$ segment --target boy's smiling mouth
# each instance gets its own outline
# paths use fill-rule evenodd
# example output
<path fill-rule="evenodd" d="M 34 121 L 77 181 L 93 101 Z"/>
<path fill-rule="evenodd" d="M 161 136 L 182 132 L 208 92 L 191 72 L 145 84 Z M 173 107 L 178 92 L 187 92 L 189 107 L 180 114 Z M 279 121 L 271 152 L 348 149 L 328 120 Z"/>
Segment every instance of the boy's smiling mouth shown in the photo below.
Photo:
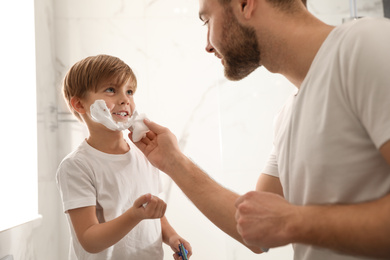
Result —
<path fill-rule="evenodd" d="M 112 114 L 121 116 L 125 117 L 129 115 L 129 113 L 125 111 L 121 111 L 123 112 L 113 112 Z"/>

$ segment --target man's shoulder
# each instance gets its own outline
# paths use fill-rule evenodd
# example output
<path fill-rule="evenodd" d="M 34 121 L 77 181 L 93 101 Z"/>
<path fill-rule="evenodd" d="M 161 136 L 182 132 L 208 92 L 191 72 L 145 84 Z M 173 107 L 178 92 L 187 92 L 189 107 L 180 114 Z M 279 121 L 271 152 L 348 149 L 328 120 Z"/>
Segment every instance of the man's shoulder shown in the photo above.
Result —
<path fill-rule="evenodd" d="M 337 28 L 345 41 L 354 43 L 358 43 L 377 44 L 377 40 L 382 40 L 386 38 L 390 39 L 390 19 L 384 18 L 374 18 L 368 17 L 366 18 L 362 18 L 342 25 Z"/>

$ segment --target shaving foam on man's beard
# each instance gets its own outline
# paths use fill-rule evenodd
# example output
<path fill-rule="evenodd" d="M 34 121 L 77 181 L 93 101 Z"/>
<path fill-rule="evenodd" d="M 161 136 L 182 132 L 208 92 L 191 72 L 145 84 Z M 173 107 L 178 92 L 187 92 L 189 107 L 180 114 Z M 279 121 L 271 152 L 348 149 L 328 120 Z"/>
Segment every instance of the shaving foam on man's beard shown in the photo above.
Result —
<path fill-rule="evenodd" d="M 135 110 L 133 111 L 132 116 L 128 118 L 127 122 L 118 122 L 114 121 L 113 116 L 112 118 L 111 112 L 108 108 L 104 100 L 97 100 L 90 106 L 91 117 L 94 121 L 102 124 L 112 131 L 120 131 L 131 128 L 130 129 L 132 132 L 132 138 L 134 142 L 138 142 L 144 137 L 149 130 L 147 126 L 142 122 L 146 118 L 146 114 L 140 114 Z"/>

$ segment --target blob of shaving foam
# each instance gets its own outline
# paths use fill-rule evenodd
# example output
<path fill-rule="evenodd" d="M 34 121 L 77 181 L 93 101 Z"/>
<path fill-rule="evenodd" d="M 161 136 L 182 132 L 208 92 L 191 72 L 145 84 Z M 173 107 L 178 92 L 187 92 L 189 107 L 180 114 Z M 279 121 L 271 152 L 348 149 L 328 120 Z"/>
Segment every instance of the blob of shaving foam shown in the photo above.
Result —
<path fill-rule="evenodd" d="M 132 133 L 132 139 L 134 142 L 138 142 L 139 141 L 146 136 L 146 133 L 149 132 L 149 128 L 144 124 L 144 119 L 146 119 L 147 118 L 145 114 L 144 113 L 140 114 L 135 110 L 132 117 L 134 117 L 133 123 L 129 128 Z"/>
<path fill-rule="evenodd" d="M 90 109 L 91 113 L 91 117 L 94 121 L 102 124 L 112 131 L 120 131 L 131 128 L 133 141 L 137 142 L 147 135 L 146 134 L 149 130 L 147 126 L 142 122 L 146 118 L 146 114 L 140 114 L 134 109 L 132 116 L 125 122 L 116 122 L 112 117 L 111 113 L 106 104 L 104 100 L 97 100 L 91 105 Z"/>

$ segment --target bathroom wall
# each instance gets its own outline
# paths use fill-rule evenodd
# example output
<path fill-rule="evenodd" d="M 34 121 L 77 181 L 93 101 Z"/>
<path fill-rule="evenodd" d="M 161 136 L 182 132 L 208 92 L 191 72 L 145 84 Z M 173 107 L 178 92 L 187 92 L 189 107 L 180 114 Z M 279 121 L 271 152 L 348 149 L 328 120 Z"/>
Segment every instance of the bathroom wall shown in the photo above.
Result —
<path fill-rule="evenodd" d="M 280 75 L 271 74 L 262 67 L 241 82 L 230 82 L 225 79 L 220 61 L 204 51 L 206 40 L 206 29 L 198 19 L 198 0 L 145 0 L 141 1 L 115 0 L 108 1 L 100 0 L 35 0 L 37 62 L 39 177 L 39 211 L 43 218 L 40 224 L 28 224 L 0 234 L 0 258 L 7 254 L 14 254 L 16 260 L 36 260 L 67 259 L 69 234 L 55 182 L 55 171 L 60 160 L 76 146 L 87 134 L 83 126 L 68 113 L 60 94 L 60 82 L 65 72 L 73 63 L 86 56 L 104 53 L 120 57 L 134 69 L 138 79 L 139 85 L 135 98 L 139 111 L 145 112 L 153 120 L 170 128 L 178 137 L 182 150 L 215 179 L 223 185 L 239 193 L 252 190 L 271 148 L 273 117 L 286 99 L 294 90 L 293 86 Z M 291 246 L 273 249 L 267 254 L 260 256 L 253 254 L 244 247 L 228 237 L 207 220 L 169 179 L 165 178 L 165 199 L 168 204 L 167 217 L 176 230 L 192 244 L 194 251 L 193 259 L 293 259 Z M 340 24 L 342 19 L 349 16 L 349 0 L 308 0 L 308 8 L 322 20 L 334 25 Z M 358 0 L 358 15 L 363 16 L 383 16 L 382 0 Z M 172 259 L 170 249 L 165 247 L 166 259 Z"/>

